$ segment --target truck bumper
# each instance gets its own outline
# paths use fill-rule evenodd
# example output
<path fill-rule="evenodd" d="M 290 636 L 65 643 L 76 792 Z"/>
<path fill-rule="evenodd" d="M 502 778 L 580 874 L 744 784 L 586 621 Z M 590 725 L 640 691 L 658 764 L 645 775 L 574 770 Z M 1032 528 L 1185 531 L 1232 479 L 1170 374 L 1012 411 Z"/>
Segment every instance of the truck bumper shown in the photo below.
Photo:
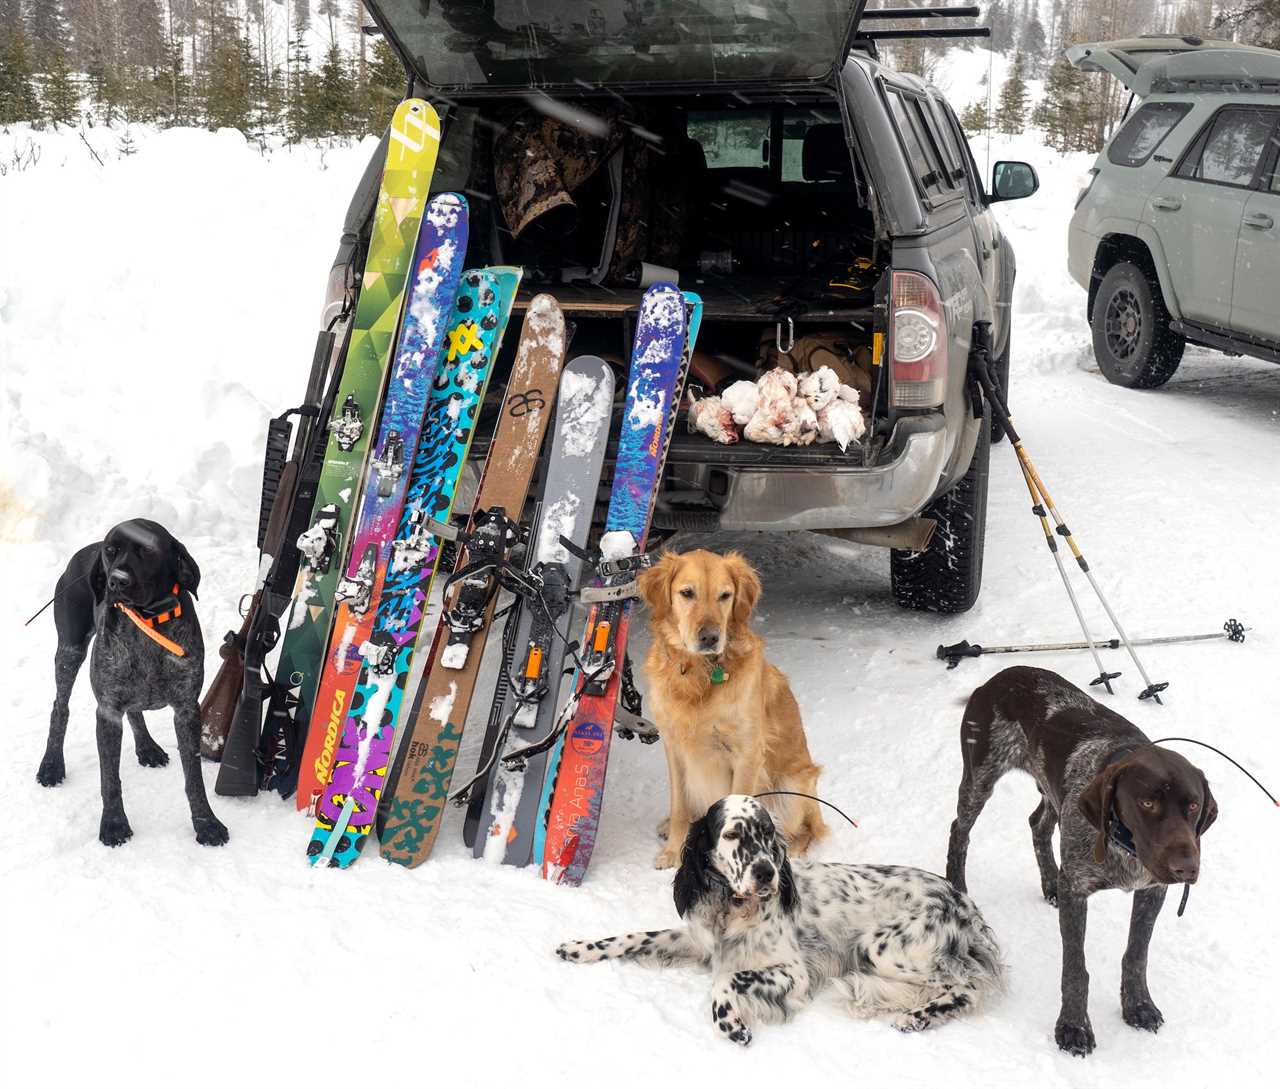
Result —
<path fill-rule="evenodd" d="M 881 463 L 871 467 L 760 465 L 673 464 L 685 484 L 697 481 L 720 509 L 719 522 L 722 529 L 776 531 L 881 527 L 897 525 L 918 514 L 935 493 L 945 470 L 949 452 L 944 417 L 939 414 L 900 420 L 889 450 Z"/>

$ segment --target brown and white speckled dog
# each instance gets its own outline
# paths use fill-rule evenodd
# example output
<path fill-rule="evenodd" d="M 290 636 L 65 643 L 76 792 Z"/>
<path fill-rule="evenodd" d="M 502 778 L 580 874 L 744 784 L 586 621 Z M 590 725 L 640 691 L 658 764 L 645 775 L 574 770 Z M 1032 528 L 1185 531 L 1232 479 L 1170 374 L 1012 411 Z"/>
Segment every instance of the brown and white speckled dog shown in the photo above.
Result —
<path fill-rule="evenodd" d="M 1062 946 L 1062 1006 L 1054 1034 L 1060 1049 L 1084 1057 L 1096 1047 L 1088 1012 L 1088 980 L 1084 947 L 1088 896 L 1107 888 L 1134 892 L 1128 945 L 1122 962 L 1121 1007 L 1126 1024 L 1155 1033 L 1164 1020 L 1150 996 L 1146 978 L 1148 945 L 1169 884 L 1196 882 L 1200 867 L 1200 837 L 1217 818 L 1217 806 L 1203 773 L 1179 754 L 1155 746 L 1136 726 L 1053 672 L 1022 666 L 1000 671 L 971 695 L 965 710 L 961 732 L 964 771 L 948 850 L 947 876 L 957 889 L 966 890 L 965 865 L 970 831 L 1001 776 L 1014 769 L 1033 776 L 1043 798 L 1029 819 L 1044 897 L 1058 907 Z M 1054 826 L 1060 826 L 1061 868 L 1055 862 L 1052 844 Z"/>
<path fill-rule="evenodd" d="M 681 554 L 667 553 L 639 578 L 640 595 L 648 606 L 653 639 L 644 663 L 650 709 L 661 735 L 669 770 L 670 812 L 667 841 L 654 862 L 659 869 L 676 866 L 690 825 L 714 802 L 729 793 L 753 795 L 770 790 L 790 790 L 814 796 L 820 769 L 810 757 L 798 705 L 785 676 L 766 659 L 763 640 L 750 629 L 750 619 L 761 590 L 760 579 L 745 559 L 735 551 L 722 556 L 704 549 Z M 827 831 L 816 801 L 789 798 L 770 800 L 780 817 L 792 855 L 800 856 Z"/>
<path fill-rule="evenodd" d="M 973 901 L 935 874 L 909 867 L 792 861 L 768 811 L 754 798 L 734 794 L 717 802 L 690 829 L 673 887 L 675 905 L 686 926 L 562 944 L 555 952 L 564 960 L 578 964 L 621 958 L 654 965 L 699 964 L 712 970 L 711 1018 L 723 1039 L 746 1046 L 758 1024 L 787 1021 L 829 984 L 846 997 L 851 1012 L 859 1016 L 889 1015 L 899 1031 L 918 1032 L 973 1010 L 1002 986 L 1004 970 L 997 944 Z"/>

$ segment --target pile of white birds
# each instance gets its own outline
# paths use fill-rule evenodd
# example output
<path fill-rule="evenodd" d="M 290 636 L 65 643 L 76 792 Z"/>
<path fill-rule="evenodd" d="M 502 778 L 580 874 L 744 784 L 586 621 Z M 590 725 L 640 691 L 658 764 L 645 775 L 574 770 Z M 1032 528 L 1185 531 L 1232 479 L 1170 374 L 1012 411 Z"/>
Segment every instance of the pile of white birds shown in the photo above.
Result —
<path fill-rule="evenodd" d="M 756 381 L 741 380 L 730 385 L 719 395 L 695 399 L 688 412 L 689 428 L 725 445 L 741 441 L 775 445 L 806 445 L 816 442 L 836 442 L 843 451 L 866 432 L 857 390 L 840 382 L 836 372 L 827 365 L 800 376 L 778 367 L 764 374 Z"/>

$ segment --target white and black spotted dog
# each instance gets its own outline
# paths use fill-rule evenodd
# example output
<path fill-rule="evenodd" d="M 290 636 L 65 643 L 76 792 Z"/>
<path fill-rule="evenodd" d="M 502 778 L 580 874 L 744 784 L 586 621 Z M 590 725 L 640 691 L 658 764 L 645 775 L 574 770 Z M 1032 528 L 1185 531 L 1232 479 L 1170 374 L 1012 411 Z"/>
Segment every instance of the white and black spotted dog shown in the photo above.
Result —
<path fill-rule="evenodd" d="M 731 795 L 720 800 L 690 829 L 674 884 L 675 907 L 688 926 L 682 929 L 638 932 L 592 941 L 567 942 L 555 951 L 562 959 L 582 964 L 621 957 L 661 965 L 686 962 L 708 966 L 713 974 L 711 1014 L 718 1031 L 734 1043 L 749 1045 L 755 1024 L 786 1021 L 830 982 L 845 995 L 855 1016 L 892 1015 L 895 1028 L 914 1032 L 973 1009 L 1001 986 L 1004 970 L 997 944 L 973 901 L 941 877 L 915 868 L 791 861 L 766 809 L 751 796 Z"/>

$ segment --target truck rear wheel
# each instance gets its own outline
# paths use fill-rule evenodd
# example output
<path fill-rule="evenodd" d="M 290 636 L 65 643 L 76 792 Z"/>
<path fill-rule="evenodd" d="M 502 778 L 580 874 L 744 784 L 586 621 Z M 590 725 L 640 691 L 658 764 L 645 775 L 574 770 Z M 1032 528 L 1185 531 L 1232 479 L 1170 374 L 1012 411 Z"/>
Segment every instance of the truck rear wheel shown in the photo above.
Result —
<path fill-rule="evenodd" d="M 969 470 L 951 490 L 930 503 L 921 513 L 937 522 L 937 527 L 925 552 L 891 549 L 890 562 L 891 586 L 896 603 L 903 608 L 953 614 L 968 611 L 976 602 L 981 588 L 986 520 L 991 433 L 989 405 L 986 410 Z"/>

